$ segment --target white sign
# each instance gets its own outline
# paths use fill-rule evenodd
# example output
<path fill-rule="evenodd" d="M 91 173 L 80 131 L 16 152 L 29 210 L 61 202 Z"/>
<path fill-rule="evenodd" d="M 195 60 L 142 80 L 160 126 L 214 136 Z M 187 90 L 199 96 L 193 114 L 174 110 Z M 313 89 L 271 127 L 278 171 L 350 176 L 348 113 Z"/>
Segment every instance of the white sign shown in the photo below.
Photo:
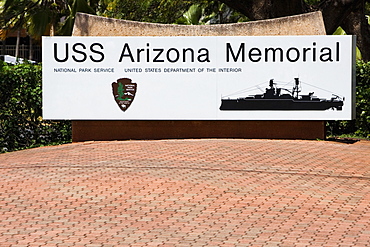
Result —
<path fill-rule="evenodd" d="M 99 120 L 348 120 L 354 117 L 355 85 L 354 62 L 355 36 L 269 36 L 263 37 L 227 36 L 211 37 L 43 37 L 43 118 L 48 119 Z"/>

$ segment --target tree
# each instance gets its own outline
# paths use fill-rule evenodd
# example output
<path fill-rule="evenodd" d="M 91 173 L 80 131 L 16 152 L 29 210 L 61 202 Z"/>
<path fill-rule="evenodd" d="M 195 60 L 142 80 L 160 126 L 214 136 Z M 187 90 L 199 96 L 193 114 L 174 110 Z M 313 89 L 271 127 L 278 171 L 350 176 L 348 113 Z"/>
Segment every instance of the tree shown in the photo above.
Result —
<path fill-rule="evenodd" d="M 139 0 L 135 1 L 127 0 L 113 0 L 107 3 L 106 11 L 101 11 L 97 14 L 107 17 L 145 22 L 185 24 L 204 24 L 229 23 L 247 20 L 245 16 L 227 6 L 227 5 L 216 0 Z"/>
<path fill-rule="evenodd" d="M 26 22 L 26 17 L 24 13 L 22 13 L 22 8 L 26 7 L 25 6 L 21 6 L 19 5 L 19 1 L 5 1 L 7 2 L 2 2 L 1 7 L 1 11 L 0 20 L 1 28 L 3 31 L 4 37 L 1 37 L 4 41 L 9 30 L 14 31 L 12 30 L 16 31 L 17 35 L 16 44 L 15 57 L 18 57 L 19 53 L 20 33 L 20 31 L 24 26 Z"/>
<path fill-rule="evenodd" d="M 233 8 L 246 16 L 251 20 L 258 20 L 289 16 L 318 10 L 322 12 L 325 26 L 327 34 L 332 34 L 340 25 L 348 35 L 357 35 L 357 44 L 362 54 L 362 58 L 366 61 L 370 61 L 370 27 L 366 15 L 366 11 L 370 0 L 305 0 L 307 1 L 299 0 L 219 0 L 222 2 Z"/>
<path fill-rule="evenodd" d="M 75 17 L 77 12 L 89 13 L 90 14 L 95 14 L 96 12 L 88 3 L 86 0 L 74 0 L 72 1 L 68 1 L 68 4 L 69 3 L 67 7 L 68 11 L 66 11 L 66 15 L 64 17 L 65 19 L 63 23 L 57 34 L 62 35 L 71 35 L 72 33 Z M 97 3 L 95 1 L 94 3 L 94 7 L 98 7 Z"/>
<path fill-rule="evenodd" d="M 28 33 L 35 38 L 38 39 L 43 35 L 51 35 L 49 34 L 58 35 L 70 35 L 72 31 L 73 23 L 76 12 L 81 12 L 93 14 L 96 12 L 87 4 L 86 0 L 5 0 L 0 10 L 0 29 L 13 30 L 17 31 L 26 28 Z"/>
<path fill-rule="evenodd" d="M 199 3 L 191 5 L 189 9 L 183 14 L 183 16 L 176 20 L 176 24 L 198 25 L 201 24 L 216 24 L 233 23 L 247 21 L 248 19 L 243 15 L 233 9 L 229 7 L 225 4 L 217 1 L 202 0 L 204 1 L 198 1 Z"/>
<path fill-rule="evenodd" d="M 135 1 L 129 0 L 113 0 L 109 2 L 105 11 L 100 14 L 103 16 L 113 18 L 130 20 L 146 22 L 165 23 L 173 23 L 180 17 L 181 17 L 185 10 L 189 8 L 197 0 L 183 0 L 179 1 L 169 0 L 139 0 Z"/>

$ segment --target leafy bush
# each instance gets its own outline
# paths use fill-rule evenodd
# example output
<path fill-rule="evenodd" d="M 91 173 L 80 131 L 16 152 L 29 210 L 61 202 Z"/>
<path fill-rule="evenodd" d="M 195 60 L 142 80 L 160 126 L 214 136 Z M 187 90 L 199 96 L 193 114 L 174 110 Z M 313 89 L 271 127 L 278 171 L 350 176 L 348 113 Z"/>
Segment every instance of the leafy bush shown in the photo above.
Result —
<path fill-rule="evenodd" d="M 23 64 L 13 66 L 0 62 L 0 153 L 10 151 L 32 147 L 54 144 L 66 143 L 71 141 L 71 121 L 43 121 L 42 116 L 41 65 Z M 363 137 L 370 138 L 370 62 L 357 61 L 356 116 L 356 120 L 348 121 L 328 121 L 327 124 L 328 135 L 335 136 L 349 134 Z"/>
<path fill-rule="evenodd" d="M 327 125 L 328 135 L 334 136 L 345 135 L 354 135 L 360 137 L 370 138 L 370 62 L 365 62 L 358 60 L 356 68 L 356 119 L 349 121 L 328 121 Z"/>
<path fill-rule="evenodd" d="M 12 151 L 29 147 L 41 146 L 51 144 L 71 142 L 71 125 L 70 121 L 43 121 L 42 116 L 42 95 L 41 84 L 42 70 L 41 65 L 26 64 L 14 65 L 8 65 L 0 61 L 0 152 Z"/>

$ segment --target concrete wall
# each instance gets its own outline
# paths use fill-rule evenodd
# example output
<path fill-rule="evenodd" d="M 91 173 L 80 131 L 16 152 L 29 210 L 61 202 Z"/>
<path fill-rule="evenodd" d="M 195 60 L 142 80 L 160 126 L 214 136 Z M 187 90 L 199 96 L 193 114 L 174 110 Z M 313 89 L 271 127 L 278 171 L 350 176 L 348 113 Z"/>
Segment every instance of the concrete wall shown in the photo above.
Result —
<path fill-rule="evenodd" d="M 325 139 L 325 121 L 320 121 L 73 121 L 72 126 L 73 141 L 99 140 L 155 139 L 176 138 L 269 138 L 292 139 Z M 73 36 L 260 36 L 283 35 L 326 35 L 321 12 L 314 12 L 295 16 L 243 23 L 211 25 L 180 25 L 145 23 L 107 18 L 79 13 L 76 16 Z"/>

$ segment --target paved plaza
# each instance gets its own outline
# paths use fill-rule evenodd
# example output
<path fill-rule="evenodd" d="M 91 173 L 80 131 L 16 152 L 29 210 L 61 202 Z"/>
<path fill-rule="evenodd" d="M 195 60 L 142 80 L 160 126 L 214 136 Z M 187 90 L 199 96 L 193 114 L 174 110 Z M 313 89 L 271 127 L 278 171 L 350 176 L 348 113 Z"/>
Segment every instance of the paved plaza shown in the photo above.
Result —
<path fill-rule="evenodd" d="M 359 141 L 352 144 L 326 141 L 224 139 L 201 139 L 193 140 L 124 141 L 75 143 L 0 154 L 0 246 L 187 246 L 370 246 L 370 141 Z"/>

